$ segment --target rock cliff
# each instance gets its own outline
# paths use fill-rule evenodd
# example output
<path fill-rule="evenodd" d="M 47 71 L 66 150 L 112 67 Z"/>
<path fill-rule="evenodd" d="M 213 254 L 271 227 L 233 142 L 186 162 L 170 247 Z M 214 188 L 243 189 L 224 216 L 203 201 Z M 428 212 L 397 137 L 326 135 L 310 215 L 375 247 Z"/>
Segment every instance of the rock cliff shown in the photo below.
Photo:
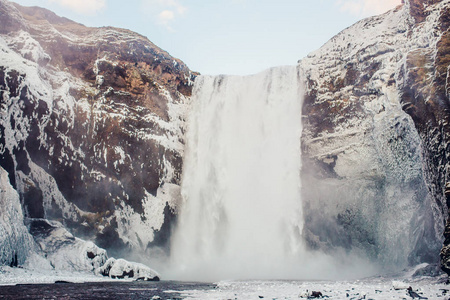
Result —
<path fill-rule="evenodd" d="M 19 223 L 1 232 L 1 242 L 8 250 L 1 255 L 2 263 L 21 262 L 37 247 L 44 248 L 50 232 L 61 233 L 78 245 L 78 237 L 91 240 L 113 254 L 126 250 L 140 254 L 167 248 L 179 198 L 184 146 L 185 119 L 196 73 L 142 36 L 127 30 L 109 27 L 89 28 L 37 7 L 23 7 L 6 0 L 0 0 L 0 167 L 2 198 L 6 213 L 0 216 L 3 225 L 17 217 Z M 310 248 L 351 251 L 367 256 L 383 265 L 400 267 L 421 262 L 438 262 L 440 251 L 442 268 L 450 273 L 450 223 L 447 219 L 450 197 L 449 162 L 450 32 L 450 0 L 406 0 L 404 4 L 384 14 L 363 20 L 341 32 L 322 47 L 298 62 L 306 90 L 303 104 L 302 175 L 305 224 L 303 234 Z M 17 240 L 26 242 L 22 252 L 15 252 Z M 35 243 L 22 225 L 23 220 L 35 237 Z M 16 243 L 3 237 L 17 235 Z M 85 250 L 87 244 L 80 243 L 76 248 Z M 99 254 L 99 261 L 104 262 L 104 256 Z"/>
<path fill-rule="evenodd" d="M 422 261 L 437 262 L 448 211 L 448 140 L 448 115 L 449 91 L 447 85 L 450 63 L 448 35 L 450 6 L 449 1 L 419 1 L 411 0 L 385 14 L 363 20 L 341 32 L 317 51 L 299 62 L 306 79 L 306 92 L 303 109 L 304 121 L 303 143 L 304 163 L 305 234 L 311 247 L 331 247 L 356 248 L 385 264 L 407 265 Z M 449 249 L 444 245 L 441 255 L 444 270 L 448 271 Z M 449 243 L 449 225 L 447 224 L 445 245 Z"/>
<path fill-rule="evenodd" d="M 155 46 L 147 38 L 127 30 L 108 27 L 90 28 L 58 16 L 48 10 L 36 7 L 24 7 L 5 0 L 0 0 L 0 145 L 0 165 L 8 172 L 10 184 L 17 190 L 27 219 L 47 219 L 62 222 L 75 236 L 91 240 L 112 253 L 130 249 L 142 253 L 153 247 L 166 247 L 179 193 L 179 185 L 182 163 L 185 110 L 195 76 L 184 63 Z"/>

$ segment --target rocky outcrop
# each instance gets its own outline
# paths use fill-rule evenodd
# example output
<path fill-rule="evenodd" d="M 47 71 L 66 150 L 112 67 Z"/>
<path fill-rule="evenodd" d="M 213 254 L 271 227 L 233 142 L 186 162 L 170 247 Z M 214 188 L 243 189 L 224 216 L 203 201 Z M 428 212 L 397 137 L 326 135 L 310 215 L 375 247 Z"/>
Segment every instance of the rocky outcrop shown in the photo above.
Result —
<path fill-rule="evenodd" d="M 444 245 L 441 251 L 441 261 L 443 270 L 450 274 L 450 223 L 448 219 L 448 210 L 450 198 L 449 188 L 450 184 L 449 176 L 450 142 L 450 106 L 449 102 L 450 91 L 448 86 L 450 65 L 450 4 L 446 1 L 434 1 L 439 3 L 425 8 L 425 14 L 429 15 L 426 19 L 433 19 L 435 27 L 431 30 L 435 36 L 435 42 L 426 49 L 417 49 L 408 53 L 405 59 L 401 76 L 403 83 L 400 87 L 401 95 L 401 102 L 405 111 L 411 115 L 423 142 L 424 154 L 424 170 L 430 192 L 437 204 L 443 210 L 446 217 L 446 222 L 444 234 Z M 439 14 L 433 16 L 434 7 L 440 8 Z M 412 6 L 411 11 L 415 12 L 416 7 Z"/>
<path fill-rule="evenodd" d="M 132 278 L 137 280 L 148 281 L 160 281 L 159 275 L 157 272 L 144 265 L 139 263 L 129 262 L 123 259 L 110 258 L 106 262 L 102 267 L 98 268 L 95 272 L 104 276 L 107 276 L 114 279 Z"/>
<path fill-rule="evenodd" d="M 27 228 L 24 224 L 24 219 L 20 203 L 19 196 L 10 184 L 7 173 L 4 169 L 0 167 L 0 265 L 8 265 L 12 267 L 16 267 L 23 264 L 30 254 L 38 249 L 35 243 Z"/>
<path fill-rule="evenodd" d="M 182 162 L 185 108 L 190 95 L 195 75 L 180 61 L 154 45 L 147 38 L 127 30 L 109 27 L 90 28 L 58 16 L 47 10 L 35 7 L 23 7 L 4 0 L 0 0 L 0 58 L 0 165 L 8 172 L 11 185 L 18 191 L 26 218 L 61 221 L 75 236 L 91 240 L 114 253 L 126 249 L 144 252 L 153 247 L 166 247 L 179 195 L 179 186 Z"/>
<path fill-rule="evenodd" d="M 338 34 L 320 49 L 299 62 L 307 82 L 303 111 L 304 118 L 303 147 L 303 193 L 305 216 L 304 234 L 313 248 L 332 249 L 339 247 L 360 251 L 383 264 L 399 266 L 425 261 L 436 261 L 441 245 L 448 205 L 445 200 L 445 187 L 447 180 L 447 144 L 448 93 L 446 85 L 449 61 L 446 48 L 447 42 L 449 1 L 408 1 L 403 5 L 385 14 L 363 20 Z"/>
<path fill-rule="evenodd" d="M 108 258 L 106 251 L 98 247 L 91 242 L 85 241 L 75 237 L 63 227 L 61 223 L 54 221 L 49 221 L 45 219 L 27 219 L 26 223 L 30 231 L 39 247 L 39 252 L 49 263 L 52 269 L 80 272 L 80 271 L 93 272 L 104 265 Z"/>

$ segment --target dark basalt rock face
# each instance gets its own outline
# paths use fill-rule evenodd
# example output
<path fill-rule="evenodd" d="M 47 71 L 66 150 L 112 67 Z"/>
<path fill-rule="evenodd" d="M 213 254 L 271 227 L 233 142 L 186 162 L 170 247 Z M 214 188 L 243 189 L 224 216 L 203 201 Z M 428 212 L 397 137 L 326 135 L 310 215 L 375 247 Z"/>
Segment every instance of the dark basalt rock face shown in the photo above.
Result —
<path fill-rule="evenodd" d="M 447 217 L 450 198 L 449 188 L 450 182 L 448 176 L 450 153 L 450 97 L 448 84 L 450 61 L 450 34 L 448 30 L 450 26 L 450 7 L 446 6 L 439 15 L 438 28 L 440 36 L 435 47 L 423 52 L 411 53 L 406 60 L 407 67 L 415 67 L 417 71 L 405 73 L 405 85 L 402 89 L 403 93 L 402 102 L 406 111 L 412 116 L 424 144 L 425 173 L 429 183 L 429 189 L 435 200 L 444 211 Z M 444 234 L 444 245 L 441 251 L 441 261 L 443 270 L 450 275 L 450 223 L 447 219 Z"/>
<path fill-rule="evenodd" d="M 320 49 L 299 62 L 306 80 L 306 93 L 303 106 L 304 128 L 302 137 L 303 153 L 303 193 L 305 221 L 304 235 L 312 248 L 331 249 L 342 248 L 348 251 L 358 249 L 362 254 L 387 266 L 392 265 L 400 266 L 422 262 L 437 262 L 442 243 L 444 247 L 441 253 L 443 267 L 448 271 L 450 232 L 448 223 L 444 242 L 442 236 L 448 212 L 447 194 L 448 168 L 448 123 L 449 90 L 447 86 L 450 62 L 448 36 L 450 6 L 437 0 L 423 1 L 411 0 L 385 14 L 363 20 L 338 34 Z"/>
<path fill-rule="evenodd" d="M 173 222 L 173 217 L 164 215 L 175 210 L 182 166 L 184 116 L 186 103 L 192 91 L 192 81 L 195 77 L 184 64 L 150 42 L 147 38 L 127 30 L 109 27 L 90 28 L 58 16 L 47 10 L 35 7 L 24 7 L 0 0 L 0 36 L 2 57 L 0 68 L 0 165 L 8 172 L 11 184 L 18 190 L 27 218 L 45 218 L 62 222 L 77 236 L 94 240 L 102 247 L 113 250 L 132 249 L 143 252 L 153 241 L 153 233 L 172 226 L 163 222 Z"/>
<path fill-rule="evenodd" d="M 401 100 L 404 109 L 413 119 L 423 142 L 424 173 L 430 193 L 437 204 L 439 209 L 443 211 L 443 215 L 448 217 L 449 198 L 450 194 L 448 190 L 449 182 L 448 176 L 450 152 L 450 111 L 448 83 L 450 63 L 450 37 L 449 33 L 450 21 L 450 5 L 442 7 L 435 26 L 435 34 L 438 38 L 436 44 L 431 46 L 427 49 L 412 51 L 406 57 L 404 68 L 409 71 L 401 74 L 404 81 L 401 91 L 402 95 Z M 440 254 L 442 269 L 450 275 L 450 221 L 446 218 L 443 247 Z M 430 15 L 430 9 L 422 9 L 418 1 L 414 1 L 411 6 L 411 13 L 416 16 L 421 15 Z M 438 4 L 442 1 L 429 1 L 423 5 Z"/>

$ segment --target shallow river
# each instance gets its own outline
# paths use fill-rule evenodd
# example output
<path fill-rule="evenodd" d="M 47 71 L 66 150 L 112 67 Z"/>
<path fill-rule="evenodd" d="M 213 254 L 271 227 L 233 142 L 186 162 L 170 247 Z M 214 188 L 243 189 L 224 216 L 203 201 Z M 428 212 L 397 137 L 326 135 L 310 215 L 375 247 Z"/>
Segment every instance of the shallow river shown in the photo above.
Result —
<path fill-rule="evenodd" d="M 0 299 L 153 299 L 184 299 L 185 297 L 180 294 L 180 291 L 189 290 L 211 290 L 215 288 L 215 284 L 199 283 L 193 283 L 169 281 L 162 281 L 160 282 L 110 282 L 88 283 L 67 283 L 45 284 L 29 284 L 10 286 L 0 286 Z"/>

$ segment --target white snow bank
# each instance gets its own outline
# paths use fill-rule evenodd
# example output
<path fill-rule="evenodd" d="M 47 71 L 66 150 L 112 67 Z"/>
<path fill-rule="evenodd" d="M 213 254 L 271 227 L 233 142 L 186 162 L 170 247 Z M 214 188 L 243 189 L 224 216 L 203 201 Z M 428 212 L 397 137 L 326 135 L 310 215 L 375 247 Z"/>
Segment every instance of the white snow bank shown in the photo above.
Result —
<path fill-rule="evenodd" d="M 24 266 L 24 268 L 12 268 L 8 266 L 0 266 L 0 286 L 5 285 L 28 284 L 47 284 L 54 283 L 57 281 L 64 281 L 76 283 L 109 281 L 113 280 L 108 277 L 98 276 L 92 273 L 86 272 L 78 272 L 63 270 L 55 270 L 48 266 L 43 265 L 42 261 L 36 266 Z M 37 266 L 45 266 L 41 269 Z M 39 260 L 44 258 L 40 257 Z M 35 262 L 33 258 L 33 262 Z"/>
<path fill-rule="evenodd" d="M 160 277 L 158 273 L 145 265 L 139 263 L 131 262 L 121 259 L 110 258 L 106 262 L 102 267 L 95 270 L 96 274 L 101 274 L 105 276 L 109 276 L 111 278 L 119 278 L 121 279 L 125 277 L 149 281 L 148 280 L 158 281 Z"/>

